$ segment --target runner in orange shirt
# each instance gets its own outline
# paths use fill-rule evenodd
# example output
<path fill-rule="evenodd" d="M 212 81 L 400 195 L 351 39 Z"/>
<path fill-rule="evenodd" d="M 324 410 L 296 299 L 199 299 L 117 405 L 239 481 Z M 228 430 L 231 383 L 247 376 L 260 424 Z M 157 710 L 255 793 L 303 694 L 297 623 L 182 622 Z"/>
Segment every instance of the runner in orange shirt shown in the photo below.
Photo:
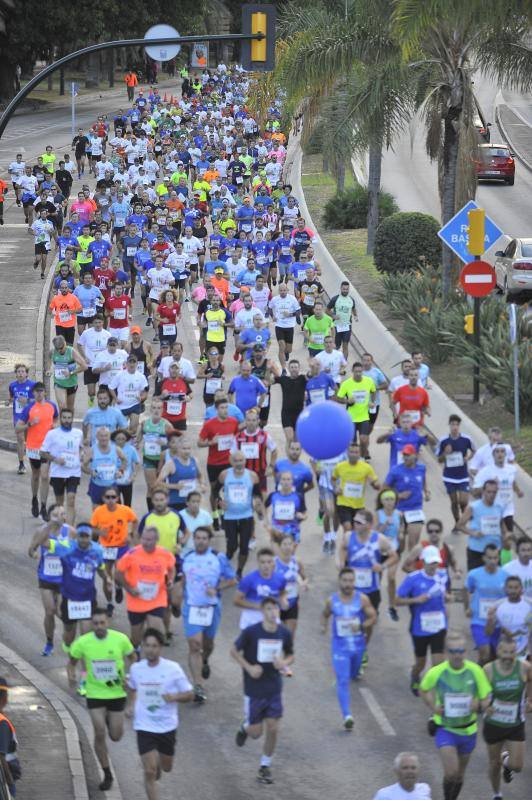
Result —
<path fill-rule="evenodd" d="M 0 178 L 0 225 L 4 224 L 3 212 L 4 208 L 4 197 L 8 191 L 8 186 L 6 182 Z"/>
<path fill-rule="evenodd" d="M 140 646 L 145 623 L 150 627 L 156 628 L 164 637 L 164 612 L 168 605 L 168 593 L 173 586 L 175 575 L 175 556 L 163 548 L 157 545 L 159 534 L 156 528 L 146 527 L 142 533 L 140 544 L 121 557 L 117 563 L 115 578 L 126 590 L 126 605 L 130 627 L 130 638 L 136 648 Z"/>
<path fill-rule="evenodd" d="M 132 102 L 134 99 L 135 92 L 135 88 L 138 84 L 138 79 L 135 72 L 133 70 L 129 70 L 126 74 L 124 80 L 126 84 L 128 100 Z"/>
<path fill-rule="evenodd" d="M 72 294 L 67 281 L 60 282 L 59 292 L 51 301 L 49 307 L 54 315 L 54 319 L 56 334 L 64 337 L 66 342 L 71 345 L 74 343 L 77 315 L 82 309 L 82 305 L 78 297 Z"/>
<path fill-rule="evenodd" d="M 230 285 L 228 280 L 224 278 L 224 271 L 223 267 L 216 267 L 213 276 L 211 276 L 211 284 L 219 294 L 221 296 L 223 304 L 227 307 L 227 303 L 230 292 Z"/>
<path fill-rule="evenodd" d="M 31 466 L 31 483 L 32 497 L 31 510 L 34 517 L 41 515 L 44 520 L 48 521 L 46 506 L 49 488 L 49 462 L 41 458 L 40 452 L 42 444 L 48 431 L 54 426 L 58 418 L 58 409 L 55 403 L 45 399 L 45 385 L 38 381 L 33 388 L 34 401 L 29 403 L 24 407 L 16 426 L 16 431 L 24 431 L 26 436 L 26 452 Z M 40 505 L 39 507 L 38 493 L 40 497 Z"/>
<path fill-rule="evenodd" d="M 137 528 L 137 516 L 129 506 L 118 503 L 119 495 L 117 489 L 111 486 L 107 488 L 103 496 L 104 503 L 96 508 L 93 512 L 90 522 L 99 538 L 99 544 L 103 547 L 106 570 L 112 580 L 115 576 L 115 565 L 118 559 L 128 551 L 134 540 Z M 103 584 L 107 602 L 107 612 L 110 617 L 114 609 L 112 602 L 112 585 L 108 584 Z M 123 598 L 123 590 L 121 585 L 115 585 L 115 603 L 121 603 Z"/>

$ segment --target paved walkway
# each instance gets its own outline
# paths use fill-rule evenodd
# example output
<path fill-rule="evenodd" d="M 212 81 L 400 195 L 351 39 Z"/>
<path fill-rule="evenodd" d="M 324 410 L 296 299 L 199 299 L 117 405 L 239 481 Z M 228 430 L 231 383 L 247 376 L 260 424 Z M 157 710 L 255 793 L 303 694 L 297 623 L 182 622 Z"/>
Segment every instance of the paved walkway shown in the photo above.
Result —
<path fill-rule="evenodd" d="M 56 712 L 42 694 L 16 669 L 0 657 L 0 675 L 6 678 L 10 687 L 7 714 L 16 728 L 23 776 L 22 780 L 17 783 L 17 800 L 51 799 L 73 797 L 73 784 L 68 760 L 63 726 Z"/>
<path fill-rule="evenodd" d="M 532 128 L 521 115 L 516 114 L 507 104 L 502 104 L 497 107 L 497 119 L 504 136 L 507 140 L 510 147 L 516 155 L 528 168 L 532 170 Z"/>

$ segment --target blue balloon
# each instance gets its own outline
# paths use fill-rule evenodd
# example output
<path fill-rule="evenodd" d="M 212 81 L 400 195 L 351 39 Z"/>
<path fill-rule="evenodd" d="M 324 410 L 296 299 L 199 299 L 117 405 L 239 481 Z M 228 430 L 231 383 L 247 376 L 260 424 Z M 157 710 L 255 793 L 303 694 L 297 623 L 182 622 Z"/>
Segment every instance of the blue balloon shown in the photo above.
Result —
<path fill-rule="evenodd" d="M 346 450 L 353 438 L 353 423 L 345 407 L 333 401 L 323 401 L 306 407 L 299 416 L 296 425 L 296 435 L 302 447 L 312 458 L 317 460 L 333 458 Z"/>

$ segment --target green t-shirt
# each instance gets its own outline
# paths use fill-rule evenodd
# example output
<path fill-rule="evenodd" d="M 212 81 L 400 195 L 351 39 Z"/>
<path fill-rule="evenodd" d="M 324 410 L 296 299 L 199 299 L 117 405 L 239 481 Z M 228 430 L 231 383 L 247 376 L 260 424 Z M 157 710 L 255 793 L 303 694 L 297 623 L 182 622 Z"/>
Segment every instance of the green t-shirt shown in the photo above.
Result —
<path fill-rule="evenodd" d="M 331 317 L 326 314 L 321 319 L 317 319 L 314 315 L 309 316 L 305 322 L 304 329 L 308 331 L 309 335 L 308 344 L 308 348 L 318 353 L 324 350 L 324 338 L 334 326 L 334 322 Z"/>
<path fill-rule="evenodd" d="M 52 361 L 54 377 L 54 384 L 60 388 L 71 388 L 78 385 L 78 373 L 73 372 L 77 367 L 74 357 L 73 349 L 71 346 L 67 346 L 64 353 L 60 353 L 54 349 L 52 356 Z M 67 368 L 70 373 L 68 377 L 63 377 L 63 373 Z"/>
<path fill-rule="evenodd" d="M 460 670 L 453 669 L 447 661 L 433 667 L 427 671 L 421 682 L 420 687 L 422 691 L 434 690 L 436 703 L 443 706 L 443 715 L 434 715 L 435 723 L 446 728 L 459 735 L 471 735 L 477 731 L 477 712 L 469 710 L 473 699 L 485 700 L 490 694 L 492 687 L 483 669 L 476 663 L 465 659 L 463 666 Z"/>
<path fill-rule="evenodd" d="M 98 639 L 93 631 L 81 636 L 75 640 L 70 649 L 70 654 L 72 658 L 83 660 L 87 671 L 86 681 L 87 697 L 94 699 L 115 699 L 125 697 L 126 693 L 124 686 L 125 676 L 124 657 L 133 652 L 134 648 L 128 637 L 123 633 L 109 629 L 106 636 L 102 639 Z"/>
<path fill-rule="evenodd" d="M 355 401 L 353 405 L 346 406 L 353 422 L 361 422 L 369 420 L 369 412 L 370 394 L 376 392 L 376 388 L 373 379 L 363 376 L 360 381 L 356 381 L 351 377 L 342 382 L 337 393 L 339 398 L 346 397 L 353 399 Z"/>
<path fill-rule="evenodd" d="M 77 260 L 79 264 L 92 263 L 92 253 L 88 252 L 88 248 L 91 243 L 95 240 L 93 236 L 84 236 L 82 235 L 77 237 L 77 241 L 81 249 L 77 254 Z"/>

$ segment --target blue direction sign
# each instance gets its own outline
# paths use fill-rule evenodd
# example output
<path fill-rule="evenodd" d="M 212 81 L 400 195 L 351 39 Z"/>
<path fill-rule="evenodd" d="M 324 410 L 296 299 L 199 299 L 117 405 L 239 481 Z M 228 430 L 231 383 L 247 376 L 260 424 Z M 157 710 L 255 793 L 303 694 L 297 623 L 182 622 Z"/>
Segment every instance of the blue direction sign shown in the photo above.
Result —
<path fill-rule="evenodd" d="M 479 208 L 478 204 L 474 201 L 469 201 L 448 223 L 439 230 L 438 235 L 447 245 L 465 264 L 475 260 L 475 256 L 469 253 L 467 246 L 468 236 L 467 232 L 469 227 L 468 212 L 473 209 Z M 485 219 L 485 250 L 489 249 L 504 233 L 486 214 Z"/>

